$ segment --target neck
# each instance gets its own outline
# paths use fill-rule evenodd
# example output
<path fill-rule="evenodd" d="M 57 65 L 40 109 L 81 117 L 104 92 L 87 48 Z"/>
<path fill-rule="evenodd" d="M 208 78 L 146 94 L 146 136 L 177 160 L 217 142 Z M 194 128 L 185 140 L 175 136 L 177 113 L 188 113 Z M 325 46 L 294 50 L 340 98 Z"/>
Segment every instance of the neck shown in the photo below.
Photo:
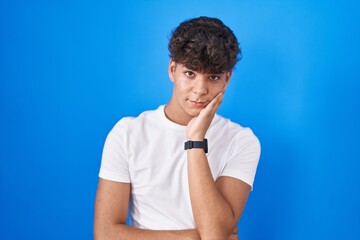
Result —
<path fill-rule="evenodd" d="M 164 111 L 165 115 L 169 120 L 173 122 L 181 125 L 186 126 L 188 123 L 193 117 L 193 116 L 188 115 L 178 104 L 176 100 L 175 101 L 174 97 L 173 95 L 169 103 L 165 106 Z"/>

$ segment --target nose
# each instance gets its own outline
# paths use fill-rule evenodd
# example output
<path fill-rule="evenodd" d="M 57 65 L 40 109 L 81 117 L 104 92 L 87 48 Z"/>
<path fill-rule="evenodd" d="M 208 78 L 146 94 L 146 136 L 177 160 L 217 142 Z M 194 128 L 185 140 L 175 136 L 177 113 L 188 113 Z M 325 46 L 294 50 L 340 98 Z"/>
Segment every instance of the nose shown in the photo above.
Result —
<path fill-rule="evenodd" d="M 201 77 L 197 78 L 194 82 L 193 88 L 193 92 L 197 95 L 206 95 L 208 93 L 207 82 L 205 78 Z"/>

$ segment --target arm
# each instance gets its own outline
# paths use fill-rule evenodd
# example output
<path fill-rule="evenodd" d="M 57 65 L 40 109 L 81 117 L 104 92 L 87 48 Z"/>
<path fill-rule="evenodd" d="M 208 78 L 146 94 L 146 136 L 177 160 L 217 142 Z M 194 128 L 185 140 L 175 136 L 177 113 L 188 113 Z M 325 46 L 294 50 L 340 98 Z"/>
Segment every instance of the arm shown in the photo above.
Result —
<path fill-rule="evenodd" d="M 191 202 L 194 215 L 195 223 L 202 240 L 213 239 L 220 240 L 232 237 L 239 219 L 245 206 L 251 187 L 247 184 L 234 178 L 228 177 L 220 177 L 216 183 L 213 179 L 207 159 L 206 155 L 202 149 L 191 149 L 187 151 L 189 185 Z M 220 94 L 209 103 L 207 107 L 200 112 L 199 116 L 192 119 L 187 126 L 187 136 L 189 140 L 202 141 L 209 126 L 222 100 L 222 94 Z"/>
<path fill-rule="evenodd" d="M 105 240 L 109 239 L 114 240 L 131 240 L 135 239 L 140 240 L 144 239 L 149 240 L 155 239 L 159 240 L 164 239 L 168 240 L 169 239 L 176 240 L 195 239 L 200 240 L 200 237 L 196 229 L 182 230 L 173 230 L 165 231 L 147 230 L 131 227 L 126 225 L 126 220 L 128 211 L 131 188 L 130 183 L 122 183 L 101 179 L 99 181 L 96 197 L 95 206 L 94 229 L 94 240 Z"/>
<path fill-rule="evenodd" d="M 242 181 L 229 177 L 220 177 L 217 182 L 213 180 L 207 160 L 203 150 L 201 149 L 188 150 L 188 163 L 190 195 L 196 225 L 202 240 L 213 239 L 219 240 L 224 239 L 228 239 L 232 234 L 237 225 L 239 219 L 245 206 L 250 190 L 250 186 Z"/>

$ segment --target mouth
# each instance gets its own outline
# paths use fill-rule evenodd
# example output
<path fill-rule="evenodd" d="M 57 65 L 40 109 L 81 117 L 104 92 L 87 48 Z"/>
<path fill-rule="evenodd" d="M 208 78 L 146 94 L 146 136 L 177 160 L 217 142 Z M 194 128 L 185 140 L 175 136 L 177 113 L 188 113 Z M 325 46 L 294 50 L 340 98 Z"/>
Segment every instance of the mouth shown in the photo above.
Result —
<path fill-rule="evenodd" d="M 206 107 L 206 106 L 208 103 L 208 101 L 193 100 L 189 100 L 190 104 L 195 107 L 200 108 Z"/>

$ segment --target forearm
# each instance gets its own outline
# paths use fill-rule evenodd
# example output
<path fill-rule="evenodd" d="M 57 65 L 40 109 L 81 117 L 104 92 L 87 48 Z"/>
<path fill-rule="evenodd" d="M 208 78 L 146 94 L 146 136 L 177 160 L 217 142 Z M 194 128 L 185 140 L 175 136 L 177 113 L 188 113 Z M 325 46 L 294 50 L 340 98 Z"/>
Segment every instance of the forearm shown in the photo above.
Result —
<path fill-rule="evenodd" d="M 168 239 L 175 240 L 200 240 L 200 236 L 197 230 L 193 229 L 183 230 L 153 230 L 141 229 L 125 225 L 126 224 L 119 224 L 111 225 L 107 224 L 107 227 L 101 230 L 95 231 L 95 240 L 135 240 L 133 239 L 140 240 L 170 240 Z"/>
<path fill-rule="evenodd" d="M 188 162 L 188 166 L 189 188 L 191 201 L 196 227 L 201 235 L 201 239 L 214 239 L 219 240 L 224 239 L 228 239 L 236 226 L 236 221 L 230 206 L 217 188 L 212 176 L 206 155 L 202 149 L 192 149 L 187 151 Z"/>

